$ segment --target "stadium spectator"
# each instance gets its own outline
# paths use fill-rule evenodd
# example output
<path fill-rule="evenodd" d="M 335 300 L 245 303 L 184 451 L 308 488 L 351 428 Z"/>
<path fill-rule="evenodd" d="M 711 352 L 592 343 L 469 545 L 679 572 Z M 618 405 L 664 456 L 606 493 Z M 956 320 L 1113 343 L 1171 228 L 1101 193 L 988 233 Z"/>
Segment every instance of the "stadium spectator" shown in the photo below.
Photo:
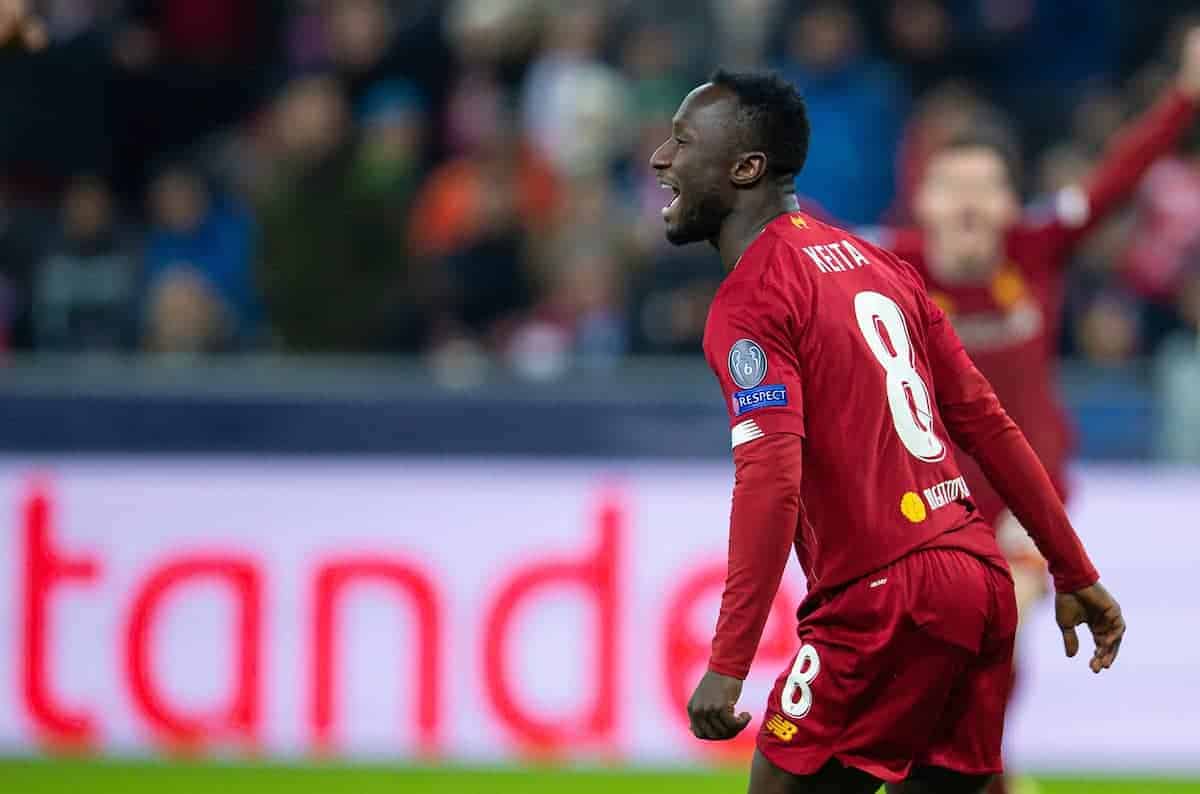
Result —
<path fill-rule="evenodd" d="M 454 74 L 446 80 L 444 114 L 444 149 L 447 154 L 457 155 L 478 150 L 499 134 L 514 106 L 526 63 L 534 55 L 536 36 L 541 17 L 531 0 L 507 0 L 497 3 L 487 0 L 459 0 L 448 7 L 444 25 Z"/>
<path fill-rule="evenodd" d="M 1154 363 L 1155 383 L 1162 402 L 1155 451 L 1162 458 L 1175 462 L 1200 463 L 1200 400 L 1195 399 L 1200 390 L 1200 252 L 1194 252 L 1182 277 L 1177 302 L 1177 310 L 1184 326 L 1168 337 L 1162 345 Z"/>
<path fill-rule="evenodd" d="M 787 4 L 773 0 L 712 0 L 708 5 L 711 18 L 710 23 L 717 33 L 714 44 L 718 62 L 730 67 L 751 68 L 765 62 L 774 34 L 774 24 L 783 12 L 787 11 Z M 688 12 L 695 14 L 696 2 L 687 2 Z"/>
<path fill-rule="evenodd" d="M 532 266 L 538 303 L 529 321 L 507 345 L 511 353 L 519 350 L 530 325 L 540 329 L 543 339 L 550 333 L 560 334 L 563 353 L 573 353 L 578 361 L 592 367 L 611 367 L 628 349 L 624 299 L 629 276 L 640 256 L 639 244 L 630 213 L 606 179 L 576 178 L 563 186 L 561 203 L 546 241 L 536 246 Z"/>
<path fill-rule="evenodd" d="M 393 40 L 393 22 L 390 5 L 383 0 L 333 0 L 325 5 L 325 34 L 329 56 L 333 66 L 344 83 L 352 109 L 356 111 L 370 90 L 379 82 L 402 77 L 395 52 L 391 47 Z"/>
<path fill-rule="evenodd" d="M 534 379 L 549 379 L 563 375 L 572 363 L 590 369 L 608 370 L 616 366 L 627 349 L 626 330 L 620 303 L 622 287 L 621 271 L 623 264 L 614 250 L 600 246 L 571 247 L 550 277 L 546 294 L 540 306 L 506 335 L 503 349 L 505 360 L 519 374 Z"/>
<path fill-rule="evenodd" d="M 387 81 L 377 85 L 365 96 L 361 112 L 362 150 L 358 161 L 362 183 L 366 188 L 390 199 L 395 205 L 398 221 L 407 209 L 421 175 L 421 163 L 426 131 L 426 115 L 423 101 L 414 87 L 403 81 Z"/>
<path fill-rule="evenodd" d="M 1095 297 L 1077 320 L 1075 335 L 1080 351 L 1089 362 L 1110 367 L 1127 363 L 1138 350 L 1138 320 L 1136 307 L 1120 295 L 1109 292 Z"/>
<path fill-rule="evenodd" d="M 42 20 L 51 41 L 58 43 L 66 42 L 91 34 L 103 25 L 110 24 L 116 11 L 116 4 L 102 0 L 75 0 L 71 2 L 51 2 L 41 4 Z"/>
<path fill-rule="evenodd" d="M 119 221 L 113 195 L 106 181 L 94 175 L 82 175 L 71 182 L 64 196 L 55 238 L 48 253 L 37 266 L 33 282 L 33 318 L 34 343 L 37 350 L 68 352 L 113 352 L 133 349 L 136 341 L 136 306 L 140 277 L 140 269 L 136 248 L 129 232 Z"/>
<path fill-rule="evenodd" d="M 622 76 L 600 59 L 606 20 L 601 6 L 584 2 L 563 3 L 550 13 L 543 52 L 530 66 L 522 91 L 522 118 L 525 130 L 536 150 L 562 174 L 600 173 L 621 154 L 627 141 L 628 89 Z"/>
<path fill-rule="evenodd" d="M 887 219 L 892 223 L 913 222 L 913 200 L 931 154 L 982 120 L 991 118 L 997 111 L 989 106 L 968 83 L 949 81 L 939 85 L 924 96 L 909 117 L 901 138 L 898 151 L 896 197 Z"/>
<path fill-rule="evenodd" d="M 655 22 L 645 22 L 633 26 L 621 47 L 620 66 L 629 83 L 630 106 L 629 113 L 633 125 L 639 128 L 648 123 L 662 122 L 673 115 L 677 97 L 687 90 L 688 82 L 681 73 L 680 52 L 676 36 L 670 26 Z"/>
<path fill-rule="evenodd" d="M 0 185 L 0 353 L 13 349 L 26 349 L 31 345 L 30 320 L 30 293 L 33 268 L 41 254 L 45 238 L 44 225 L 37 211 L 12 202 Z"/>
<path fill-rule="evenodd" d="M 807 101 L 814 134 L 811 147 L 819 153 L 797 179 L 797 192 L 813 200 L 832 216 L 846 222 L 861 224 L 877 222 L 892 200 L 895 183 L 895 161 L 909 90 L 895 69 L 871 57 L 865 49 L 860 21 L 852 5 L 844 0 L 818 0 L 805 5 L 788 30 L 785 56 L 779 71 L 798 87 Z"/>
<path fill-rule="evenodd" d="M 183 356 L 216 352 L 227 348 L 232 334 L 231 319 L 210 284 L 192 270 L 180 269 L 152 283 L 147 293 L 143 343 L 147 351 Z"/>
<path fill-rule="evenodd" d="M 933 86 L 940 83 L 953 73 L 962 74 L 969 71 L 969 64 L 956 46 L 953 19 L 945 4 L 936 0 L 891 0 L 887 7 L 885 24 L 888 49 L 893 58 L 904 67 L 915 94 L 920 95 Z"/>
<path fill-rule="evenodd" d="M 220 194 L 194 166 L 176 162 L 160 171 L 150 190 L 150 226 L 145 254 L 146 308 L 146 340 L 151 349 L 186 352 L 206 352 L 244 348 L 253 342 L 259 326 L 258 304 L 251 273 L 253 222 L 248 209 Z M 182 329 L 173 318 L 191 298 L 197 305 L 186 309 L 187 317 L 204 317 Z"/>
<path fill-rule="evenodd" d="M 478 336 L 490 335 L 498 321 L 509 319 L 530 306 L 532 299 L 528 254 L 529 236 L 549 230 L 559 198 L 558 182 L 552 171 L 523 139 L 512 118 L 499 122 L 501 131 L 474 151 L 448 161 L 432 173 L 417 195 L 410 223 L 414 267 L 434 269 L 433 280 L 442 284 L 437 312 L 438 338 L 452 337 L 465 333 Z"/>
<path fill-rule="evenodd" d="M 695 354 L 700 352 L 708 307 L 724 275 L 719 263 L 702 251 L 663 249 L 657 252 L 651 264 L 639 273 L 633 287 L 631 315 L 633 349 L 642 353 L 669 354 Z"/>
<path fill-rule="evenodd" d="M 1200 124 L 1190 132 L 1176 156 L 1160 162 L 1149 172 L 1140 189 L 1136 205 L 1136 226 L 1142 233 L 1130 237 L 1120 260 L 1125 287 L 1146 306 L 1144 330 L 1150 344 L 1155 346 L 1180 326 L 1175 300 L 1179 294 L 1192 257 L 1200 244 Z"/>
<path fill-rule="evenodd" d="M 282 93 L 274 109 L 272 123 L 279 162 L 275 178 L 258 201 L 262 230 L 257 273 L 272 327 L 284 349 L 298 352 L 383 350 L 395 343 L 401 319 L 395 311 L 403 291 L 406 272 L 398 202 L 413 177 L 404 164 L 413 158 L 413 131 L 421 122 L 404 121 L 417 111 L 396 97 L 381 99 L 371 114 L 373 130 L 363 143 L 352 131 L 346 98 L 337 80 L 317 75 L 297 79 Z"/>

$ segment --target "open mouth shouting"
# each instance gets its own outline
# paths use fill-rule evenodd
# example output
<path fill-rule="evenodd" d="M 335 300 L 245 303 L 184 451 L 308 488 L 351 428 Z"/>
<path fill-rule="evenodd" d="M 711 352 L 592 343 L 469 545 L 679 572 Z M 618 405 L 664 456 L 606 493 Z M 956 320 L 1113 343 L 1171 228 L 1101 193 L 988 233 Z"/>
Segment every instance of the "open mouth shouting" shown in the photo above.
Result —
<path fill-rule="evenodd" d="M 665 220 L 669 220 L 669 216 L 677 205 L 680 195 L 680 190 L 676 185 L 661 176 L 658 184 L 663 188 L 672 191 L 672 198 L 662 209 L 662 215 Z"/>

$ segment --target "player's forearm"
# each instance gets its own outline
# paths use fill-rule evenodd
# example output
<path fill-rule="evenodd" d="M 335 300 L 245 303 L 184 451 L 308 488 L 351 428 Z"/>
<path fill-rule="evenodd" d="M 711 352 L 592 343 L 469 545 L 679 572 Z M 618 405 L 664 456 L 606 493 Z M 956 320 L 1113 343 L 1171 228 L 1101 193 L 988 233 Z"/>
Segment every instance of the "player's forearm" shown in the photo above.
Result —
<path fill-rule="evenodd" d="M 749 671 L 793 544 L 800 506 L 801 437 L 788 433 L 775 433 L 735 448 L 736 477 L 731 511 L 728 572 L 708 669 L 743 680 Z"/>
<path fill-rule="evenodd" d="M 1193 119 L 1197 101 L 1174 86 L 1150 109 L 1120 133 L 1106 154 L 1101 164 L 1091 177 L 1086 187 L 1089 221 L 1098 220 L 1129 197 L 1135 189 L 1150 166 L 1158 159 L 1171 153 Z"/>

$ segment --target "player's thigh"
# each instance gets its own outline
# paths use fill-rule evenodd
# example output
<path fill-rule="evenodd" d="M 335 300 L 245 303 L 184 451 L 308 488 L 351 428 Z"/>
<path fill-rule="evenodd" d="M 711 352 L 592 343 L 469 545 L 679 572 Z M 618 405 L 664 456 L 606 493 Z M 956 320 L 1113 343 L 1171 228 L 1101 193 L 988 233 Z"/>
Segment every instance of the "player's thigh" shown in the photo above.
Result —
<path fill-rule="evenodd" d="M 816 773 L 802 776 L 794 775 L 774 765 L 760 752 L 756 751 L 752 764 L 748 794 L 875 794 L 882 782 L 858 769 L 845 766 L 835 760 L 830 761 Z"/>
<path fill-rule="evenodd" d="M 899 784 L 888 784 L 887 789 L 888 794 L 982 794 L 987 788 L 992 778 L 990 775 L 970 775 L 935 767 L 921 767 L 914 770 L 909 779 Z"/>

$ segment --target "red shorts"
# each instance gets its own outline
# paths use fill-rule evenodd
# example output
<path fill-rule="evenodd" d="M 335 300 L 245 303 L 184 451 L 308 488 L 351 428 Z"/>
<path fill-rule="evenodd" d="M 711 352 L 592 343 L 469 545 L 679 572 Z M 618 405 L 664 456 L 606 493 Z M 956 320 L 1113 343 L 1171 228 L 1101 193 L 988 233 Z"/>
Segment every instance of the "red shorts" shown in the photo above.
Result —
<path fill-rule="evenodd" d="M 802 605 L 798 633 L 801 645 L 791 667 L 780 676 L 771 694 L 757 746 L 775 766 L 797 775 L 814 774 L 832 758 L 889 782 L 903 781 L 913 766 L 936 766 L 971 775 L 999 774 L 1006 698 L 1012 678 L 1012 656 L 1018 617 L 1010 574 L 965 552 L 949 549 L 920 550 L 822 599 Z"/>

